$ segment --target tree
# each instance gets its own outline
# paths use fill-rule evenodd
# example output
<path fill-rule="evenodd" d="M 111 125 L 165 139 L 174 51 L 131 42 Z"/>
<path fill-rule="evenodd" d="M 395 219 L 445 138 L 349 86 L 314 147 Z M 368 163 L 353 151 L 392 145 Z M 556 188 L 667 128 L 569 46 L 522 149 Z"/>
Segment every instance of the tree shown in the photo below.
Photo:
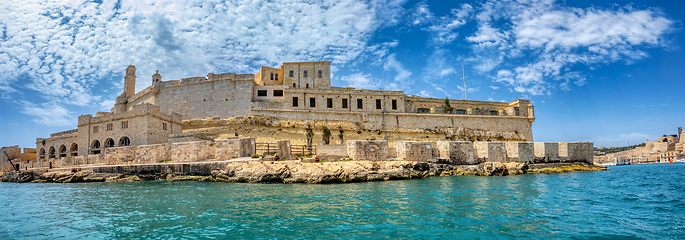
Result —
<path fill-rule="evenodd" d="M 446 113 L 450 113 L 452 112 L 454 108 L 452 107 L 451 106 L 448 98 L 446 96 L 445 101 L 443 112 L 444 111 Z"/>

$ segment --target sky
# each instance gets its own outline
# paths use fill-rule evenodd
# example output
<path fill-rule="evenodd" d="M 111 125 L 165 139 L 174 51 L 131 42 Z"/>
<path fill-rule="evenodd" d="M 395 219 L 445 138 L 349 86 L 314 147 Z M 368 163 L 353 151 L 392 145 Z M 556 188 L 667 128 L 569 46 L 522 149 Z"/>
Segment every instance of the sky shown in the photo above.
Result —
<path fill-rule="evenodd" d="M 35 147 L 36 138 L 47 137 L 52 133 L 76 128 L 77 116 L 109 110 L 123 89 L 124 70 L 129 64 L 137 67 L 136 91 L 149 87 L 156 69 L 167 80 L 227 72 L 256 73 L 260 66 L 279 67 L 283 62 L 306 61 L 331 61 L 332 86 L 403 91 L 407 94 L 428 97 L 458 99 L 472 100 L 509 102 L 518 99 L 529 99 L 535 107 L 536 120 L 532 127 L 535 141 L 563 142 L 590 141 L 597 146 L 623 146 L 655 140 L 665 134 L 677 134 L 677 127 L 685 125 L 685 60 L 684 1 L 556 1 L 548 0 L 490 1 L 332 0 L 328 1 L 256 0 L 212 1 L 188 0 L 88 1 L 70 0 L 60 1 L 0 0 L 0 125 L 0 146 Z M 467 75 L 465 90 L 462 75 Z"/>

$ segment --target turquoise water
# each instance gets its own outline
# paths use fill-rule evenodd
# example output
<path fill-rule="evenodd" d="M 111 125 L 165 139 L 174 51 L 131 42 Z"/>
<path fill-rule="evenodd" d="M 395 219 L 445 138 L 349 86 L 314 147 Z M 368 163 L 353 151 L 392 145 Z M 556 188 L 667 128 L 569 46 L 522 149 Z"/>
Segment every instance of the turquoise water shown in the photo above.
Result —
<path fill-rule="evenodd" d="M 533 174 L 499 177 L 458 176 L 396 181 L 322 185 L 183 182 L 88 183 L 67 184 L 0 183 L 0 239 L 127 239 L 134 238 L 157 239 L 237 239 L 364 239 L 395 238 L 418 239 L 536 239 L 545 238 L 568 239 L 685 239 L 685 164 L 670 164 L 612 167 L 610 171 L 557 174 Z"/>

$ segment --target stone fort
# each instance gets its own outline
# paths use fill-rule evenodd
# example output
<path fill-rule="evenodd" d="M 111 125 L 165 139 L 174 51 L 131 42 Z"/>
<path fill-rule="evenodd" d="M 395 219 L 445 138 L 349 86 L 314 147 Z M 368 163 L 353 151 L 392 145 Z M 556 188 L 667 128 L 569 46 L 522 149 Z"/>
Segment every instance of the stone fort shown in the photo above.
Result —
<path fill-rule="evenodd" d="M 221 119 L 251 115 L 292 119 L 302 121 L 339 121 L 353 123 L 363 129 L 390 131 L 402 129 L 450 129 L 454 131 L 481 131 L 502 141 L 529 142 L 533 141 L 531 126 L 535 119 L 533 105 L 527 100 L 519 99 L 508 103 L 464 100 L 448 100 L 407 95 L 402 91 L 390 91 L 335 87 L 331 86 L 330 71 L 330 61 L 311 62 L 287 62 L 276 68 L 262 66 L 256 74 L 223 73 L 177 80 L 163 81 L 160 72 L 152 74 L 150 86 L 136 93 L 136 69 L 132 64 L 125 69 L 123 93 L 116 98 L 115 104 L 110 112 L 98 112 L 94 117 L 90 114 L 79 116 L 77 129 L 51 134 L 49 138 L 36 138 L 36 161 L 45 162 L 55 159 L 104 155 L 108 149 L 134 146 L 163 145 L 177 142 L 190 135 L 184 135 L 183 120 L 212 118 Z M 195 140 L 202 140 L 202 136 L 193 136 Z"/>

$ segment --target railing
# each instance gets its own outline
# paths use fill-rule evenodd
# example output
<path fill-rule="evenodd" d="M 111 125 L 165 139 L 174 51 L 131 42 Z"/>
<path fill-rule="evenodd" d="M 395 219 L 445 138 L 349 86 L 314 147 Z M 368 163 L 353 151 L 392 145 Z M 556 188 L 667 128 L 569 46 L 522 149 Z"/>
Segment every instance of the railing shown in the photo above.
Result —
<path fill-rule="evenodd" d="M 273 143 L 255 143 L 255 153 L 259 155 L 271 155 L 272 153 L 276 153 L 278 149 L 277 145 Z"/>
<path fill-rule="evenodd" d="M 291 156 L 299 156 L 316 155 L 316 147 L 315 145 L 310 148 L 306 145 L 292 145 L 290 146 Z"/>

